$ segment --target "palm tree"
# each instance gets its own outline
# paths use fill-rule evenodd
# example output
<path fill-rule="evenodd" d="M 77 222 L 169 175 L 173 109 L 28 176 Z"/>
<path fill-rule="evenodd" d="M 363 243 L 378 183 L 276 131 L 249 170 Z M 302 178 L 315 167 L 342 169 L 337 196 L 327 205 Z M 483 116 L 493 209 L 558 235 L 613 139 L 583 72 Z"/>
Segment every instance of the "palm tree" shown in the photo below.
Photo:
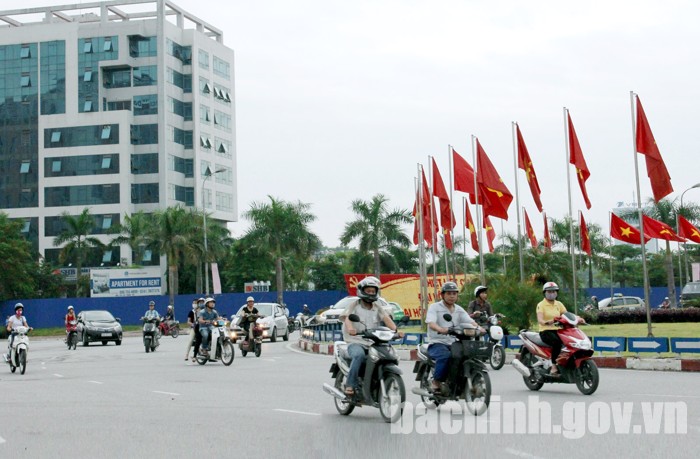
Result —
<path fill-rule="evenodd" d="M 378 194 L 372 198 L 370 202 L 356 200 L 352 202 L 351 208 L 358 218 L 354 221 L 346 224 L 345 228 L 340 240 L 342 245 L 346 245 L 355 239 L 359 240 L 359 252 L 372 254 L 372 258 L 375 276 L 379 278 L 381 270 L 381 255 L 386 254 L 393 256 L 397 249 L 410 247 L 411 241 L 402 229 L 400 225 L 410 223 L 412 219 L 408 210 L 397 209 L 390 211 L 387 206 L 388 199 L 384 195 Z"/>
<path fill-rule="evenodd" d="M 277 302 L 281 304 L 283 300 L 284 280 L 283 261 L 292 257 L 297 257 L 301 259 L 309 259 L 321 246 L 320 239 L 307 226 L 317 218 L 309 212 L 310 205 L 302 202 L 290 203 L 268 196 L 270 203 L 253 203 L 248 211 L 244 213 L 244 217 L 250 220 L 252 224 L 245 237 L 256 245 L 259 249 L 269 253 L 274 260 L 277 294 Z"/>
<path fill-rule="evenodd" d="M 55 247 L 65 244 L 61 250 L 59 259 L 63 262 L 72 257 L 75 262 L 77 271 L 76 280 L 76 296 L 81 297 L 81 272 L 88 248 L 102 248 L 105 246 L 98 238 L 87 235 L 91 234 L 95 225 L 94 219 L 88 208 L 84 208 L 81 214 L 76 217 L 72 216 L 65 211 L 62 215 L 62 219 L 66 227 L 59 235 L 55 237 L 53 243 Z"/>
<path fill-rule="evenodd" d="M 113 245 L 117 245 L 128 244 L 132 251 L 132 264 L 137 265 L 141 264 L 144 256 L 144 252 L 151 242 L 149 236 L 152 232 L 151 228 L 153 224 L 153 220 L 152 216 L 141 211 L 130 215 L 126 214 L 122 223 L 114 227 L 112 232 L 119 235 L 111 241 Z"/>

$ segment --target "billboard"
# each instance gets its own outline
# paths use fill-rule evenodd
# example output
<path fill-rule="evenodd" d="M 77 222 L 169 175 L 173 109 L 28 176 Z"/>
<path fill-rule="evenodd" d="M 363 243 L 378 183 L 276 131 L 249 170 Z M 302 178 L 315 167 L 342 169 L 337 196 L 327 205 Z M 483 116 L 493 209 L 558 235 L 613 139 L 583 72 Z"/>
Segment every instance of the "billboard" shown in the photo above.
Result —
<path fill-rule="evenodd" d="M 137 296 L 160 295 L 164 294 L 164 277 L 159 266 L 149 266 L 138 268 L 118 268 L 108 269 L 92 268 L 90 272 L 90 287 L 91 297 L 124 297 Z"/>

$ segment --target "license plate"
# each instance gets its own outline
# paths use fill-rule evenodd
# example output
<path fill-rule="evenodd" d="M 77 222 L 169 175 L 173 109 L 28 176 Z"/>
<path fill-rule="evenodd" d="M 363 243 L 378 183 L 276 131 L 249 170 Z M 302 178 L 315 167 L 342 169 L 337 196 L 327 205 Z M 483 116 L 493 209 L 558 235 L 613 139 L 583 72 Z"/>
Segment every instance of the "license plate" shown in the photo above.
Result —
<path fill-rule="evenodd" d="M 112 333 L 101 333 L 101 336 L 104 337 L 111 337 L 112 335 Z"/>

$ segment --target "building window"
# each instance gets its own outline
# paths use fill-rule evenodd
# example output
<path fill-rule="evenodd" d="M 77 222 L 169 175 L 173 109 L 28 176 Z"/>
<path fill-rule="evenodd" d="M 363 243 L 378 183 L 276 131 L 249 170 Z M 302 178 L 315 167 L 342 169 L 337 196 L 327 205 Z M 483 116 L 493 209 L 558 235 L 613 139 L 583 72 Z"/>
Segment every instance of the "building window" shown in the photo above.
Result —
<path fill-rule="evenodd" d="M 101 168 L 104 169 L 109 169 L 111 166 L 111 157 L 104 157 L 102 160 Z"/>
<path fill-rule="evenodd" d="M 150 262 L 152 259 L 152 251 L 147 249 L 144 252 L 143 257 L 143 261 L 148 262 Z"/>
<path fill-rule="evenodd" d="M 24 233 L 29 233 L 29 232 L 31 225 L 31 220 L 25 220 L 21 232 Z"/>
<path fill-rule="evenodd" d="M 59 143 L 61 139 L 61 132 L 59 131 L 53 131 L 51 135 L 51 143 Z"/>
<path fill-rule="evenodd" d="M 87 100 L 84 104 L 84 112 L 91 112 L 93 107 L 93 103 L 91 100 Z"/>
<path fill-rule="evenodd" d="M 31 81 L 30 76 L 26 75 L 22 75 L 24 76 L 21 76 L 21 83 L 20 81 L 21 87 L 31 87 Z"/>
<path fill-rule="evenodd" d="M 22 162 L 20 168 L 20 172 L 21 174 L 25 174 L 29 173 L 30 169 L 30 162 L 28 161 L 24 161 L 26 162 Z"/>
<path fill-rule="evenodd" d="M 23 47 L 22 46 L 20 53 L 20 58 L 22 59 L 26 59 L 31 57 L 30 48 L 27 46 Z"/>
<path fill-rule="evenodd" d="M 109 52 L 113 51 L 113 47 L 112 42 L 111 40 L 106 40 L 104 43 L 103 51 L 105 52 Z"/>
<path fill-rule="evenodd" d="M 61 165 L 62 165 L 60 160 L 56 160 L 52 161 L 52 172 L 56 173 L 61 172 Z"/>
<path fill-rule="evenodd" d="M 92 80 L 93 72 L 90 70 L 84 72 L 83 81 L 86 82 L 91 82 Z"/>
<path fill-rule="evenodd" d="M 201 49 L 199 50 L 198 51 L 198 60 L 200 68 L 207 69 L 209 69 L 209 54 L 205 51 Z"/>
<path fill-rule="evenodd" d="M 105 251 L 103 255 L 102 261 L 103 263 L 107 263 L 111 262 L 112 258 L 112 252 L 111 250 L 109 251 Z"/>
<path fill-rule="evenodd" d="M 112 217 L 110 216 L 105 216 L 103 219 L 102 225 L 102 229 L 108 229 L 111 227 L 112 223 Z"/>
<path fill-rule="evenodd" d="M 107 125 L 102 128 L 101 136 L 101 140 L 108 140 L 110 139 L 111 131 L 111 126 Z"/>
<path fill-rule="evenodd" d="M 93 48 L 92 43 L 91 41 L 86 41 L 84 42 L 83 51 L 85 53 L 91 53 L 93 52 Z"/>

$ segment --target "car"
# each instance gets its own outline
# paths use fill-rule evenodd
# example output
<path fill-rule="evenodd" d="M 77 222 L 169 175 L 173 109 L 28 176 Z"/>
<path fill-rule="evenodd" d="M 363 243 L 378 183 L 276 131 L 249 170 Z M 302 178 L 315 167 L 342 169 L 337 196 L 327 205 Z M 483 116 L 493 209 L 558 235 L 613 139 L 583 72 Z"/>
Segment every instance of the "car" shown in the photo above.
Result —
<path fill-rule="evenodd" d="M 318 321 L 319 323 L 328 324 L 338 323 L 340 314 L 352 303 L 358 300 L 358 296 L 347 296 L 337 302 L 331 307 L 320 314 Z M 382 307 L 392 318 L 396 324 L 405 316 L 403 310 L 398 303 L 388 301 L 380 296 L 378 301 L 383 303 Z"/>
<path fill-rule="evenodd" d="M 289 337 L 288 319 L 281 305 L 277 303 L 256 303 L 255 307 L 262 317 L 258 318 L 256 322 L 261 325 L 263 332 L 263 339 L 270 339 L 271 342 L 276 342 L 278 337 L 281 337 L 284 341 L 288 341 Z M 231 339 L 235 344 L 238 339 L 243 338 L 244 330 L 238 325 L 243 314 L 243 309 L 247 307 L 244 304 L 231 319 L 229 331 Z"/>
<path fill-rule="evenodd" d="M 688 282 L 683 288 L 681 292 L 680 299 L 680 303 L 682 307 L 695 306 L 700 306 L 700 282 Z"/>
<path fill-rule="evenodd" d="M 116 345 L 121 345 L 123 333 L 119 318 L 115 318 L 109 311 L 103 310 L 89 310 L 81 311 L 77 316 L 77 335 L 82 341 L 83 346 L 88 346 L 90 342 L 101 342 L 104 346 L 110 341 L 114 341 Z"/>
<path fill-rule="evenodd" d="M 612 297 L 605 298 L 599 301 L 598 305 L 598 309 L 602 311 L 605 310 L 612 310 L 635 309 L 642 309 L 646 307 L 643 299 L 635 296 L 624 296 L 620 294 L 617 294 Z"/>
<path fill-rule="evenodd" d="M 403 310 L 399 304 L 395 302 L 388 302 L 388 304 L 391 309 L 390 314 L 392 318 L 393 321 L 397 324 L 404 319 L 405 315 L 404 311 Z"/>

